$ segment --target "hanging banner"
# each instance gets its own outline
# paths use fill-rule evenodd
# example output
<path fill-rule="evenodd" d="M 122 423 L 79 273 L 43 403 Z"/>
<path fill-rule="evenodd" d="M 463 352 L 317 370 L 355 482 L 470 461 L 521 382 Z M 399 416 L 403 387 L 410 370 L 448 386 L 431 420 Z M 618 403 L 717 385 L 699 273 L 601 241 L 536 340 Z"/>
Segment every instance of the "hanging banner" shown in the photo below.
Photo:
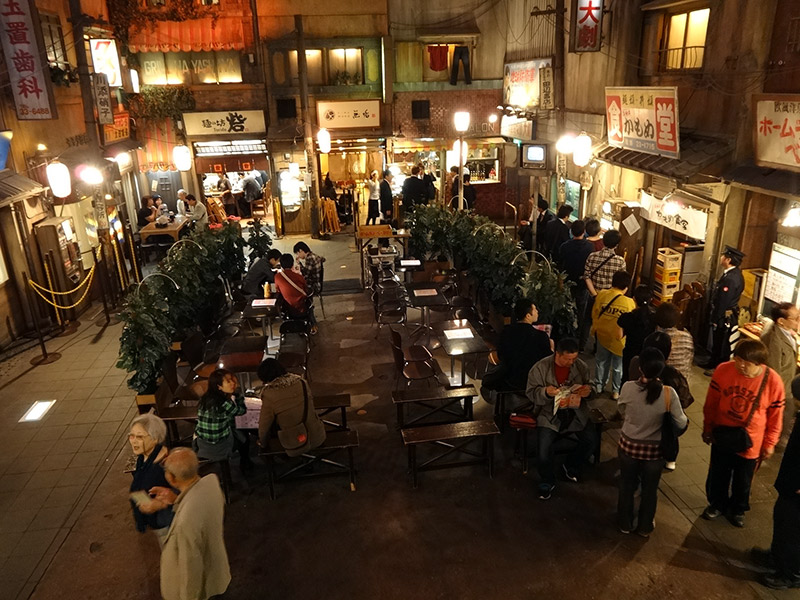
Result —
<path fill-rule="evenodd" d="M 322 101 L 317 101 L 318 126 L 329 129 L 360 128 L 369 127 L 380 127 L 380 100 L 362 100 L 360 101 L 334 101 L 330 102 Z"/>
<path fill-rule="evenodd" d="M 0 8 L 2 35 L 2 45 L 10 82 L 10 91 L 14 97 L 18 120 L 36 120 L 57 118 L 57 112 L 52 93 L 51 82 L 48 68 L 44 61 L 46 56 L 43 46 L 37 12 L 31 0 L 0 0 Z"/>
<path fill-rule="evenodd" d="M 570 19 L 570 39 L 569 52 L 598 52 L 601 48 L 602 19 L 603 11 L 603 0 L 572 0 Z"/>
<path fill-rule="evenodd" d="M 609 145 L 635 151 L 679 159 L 679 131 L 677 87 L 607 87 L 605 92 L 606 96 L 606 114 Z"/>
<path fill-rule="evenodd" d="M 244 110 L 242 111 L 203 112 L 184 113 L 183 118 L 186 135 L 192 136 L 201 135 L 236 134 L 261 134 L 266 133 L 266 129 L 263 110 Z"/>
<path fill-rule="evenodd" d="M 754 95 L 755 117 L 754 121 L 755 155 L 755 163 L 760 166 L 795 170 L 800 172 L 800 95 Z"/>
<path fill-rule="evenodd" d="M 118 87 L 122 86 L 122 77 L 119 59 L 116 46 L 116 41 L 111 39 L 96 39 L 94 38 L 89 40 L 90 50 L 93 66 L 96 73 L 104 73 L 108 79 L 109 86 L 114 87 Z"/>
<path fill-rule="evenodd" d="M 98 123 L 102 125 L 109 125 L 114 123 L 114 119 L 111 101 L 110 90 L 108 79 L 104 73 L 92 73 L 92 83 L 95 101 L 98 117 Z"/>
<path fill-rule="evenodd" d="M 503 85 L 504 95 L 504 104 L 512 107 L 529 109 L 540 106 L 541 70 L 552 66 L 552 58 L 546 58 L 505 64 Z"/>
<path fill-rule="evenodd" d="M 643 190 L 640 193 L 640 202 L 644 210 L 643 215 L 646 219 L 697 240 L 704 241 L 706 237 L 706 233 L 708 222 L 708 214 L 704 211 L 689 207 L 680 202 L 677 192 L 673 195 L 669 195 L 662 199 L 658 199 Z"/>

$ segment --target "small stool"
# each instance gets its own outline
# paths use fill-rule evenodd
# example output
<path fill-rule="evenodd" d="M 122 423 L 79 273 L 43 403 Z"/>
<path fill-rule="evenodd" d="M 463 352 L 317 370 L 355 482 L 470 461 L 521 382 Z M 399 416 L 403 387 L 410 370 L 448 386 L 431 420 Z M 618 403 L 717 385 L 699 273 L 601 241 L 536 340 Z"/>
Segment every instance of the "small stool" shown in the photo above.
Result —
<path fill-rule="evenodd" d="M 528 470 L 528 431 L 532 430 L 537 428 L 537 422 L 535 417 L 530 413 L 512 413 L 509 417 L 509 426 L 515 430 L 516 436 L 515 448 L 519 445 L 520 437 L 522 444 L 522 462 L 523 474 L 527 474 Z"/>

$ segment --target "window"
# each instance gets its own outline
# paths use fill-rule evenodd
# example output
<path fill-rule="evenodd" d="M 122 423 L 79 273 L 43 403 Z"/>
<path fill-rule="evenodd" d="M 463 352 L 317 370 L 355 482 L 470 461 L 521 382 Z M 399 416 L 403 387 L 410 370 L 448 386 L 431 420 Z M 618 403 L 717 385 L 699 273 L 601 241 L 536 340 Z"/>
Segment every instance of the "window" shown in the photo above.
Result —
<path fill-rule="evenodd" d="M 221 0 L 200 0 L 200 4 L 203 6 L 208 6 L 219 5 L 220 1 Z"/>
<path fill-rule="evenodd" d="M 800 53 L 800 18 L 795 17 L 789 20 L 787 40 L 787 52 L 794 53 Z"/>
<path fill-rule="evenodd" d="M 419 120 L 423 120 L 430 119 L 430 100 L 412 100 L 411 106 L 412 112 L 412 119 Z"/>
<path fill-rule="evenodd" d="M 194 52 L 142 53 L 138 55 L 140 66 L 141 83 L 148 85 L 176 85 L 230 83 L 238 83 L 242 81 L 240 57 L 238 51 L 216 51 L 214 52 Z"/>
<path fill-rule="evenodd" d="M 61 24 L 58 15 L 45 13 L 40 13 L 40 19 L 44 44 L 48 63 L 58 65 L 67 64 L 67 59 Z"/>
<path fill-rule="evenodd" d="M 362 53 L 362 48 L 338 48 L 334 49 L 306 49 L 306 56 L 308 84 L 314 86 L 353 85 L 360 85 L 364 83 L 364 75 Z M 289 73 L 292 85 L 299 85 L 299 81 L 296 51 L 289 51 Z"/>
<path fill-rule="evenodd" d="M 307 79 L 309 85 L 326 85 L 323 75 L 322 50 L 306 50 Z M 289 54 L 289 69 L 290 77 L 294 85 L 299 85 L 297 51 L 291 51 Z"/>
<path fill-rule="evenodd" d="M 294 98 L 277 98 L 276 103 L 277 119 L 293 119 L 297 117 L 297 113 L 296 102 Z"/>
<path fill-rule="evenodd" d="M 710 9 L 706 8 L 686 13 L 669 15 L 667 22 L 667 32 L 665 38 L 665 46 L 662 52 L 662 65 L 664 70 L 686 70 L 702 68 L 704 56 L 706 36 Z"/>

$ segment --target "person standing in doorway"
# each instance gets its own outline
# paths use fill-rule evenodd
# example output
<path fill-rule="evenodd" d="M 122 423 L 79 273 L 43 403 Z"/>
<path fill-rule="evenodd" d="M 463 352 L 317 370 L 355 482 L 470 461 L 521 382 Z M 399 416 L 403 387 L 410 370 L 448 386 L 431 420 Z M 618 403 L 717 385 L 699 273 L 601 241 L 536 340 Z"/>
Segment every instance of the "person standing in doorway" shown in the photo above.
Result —
<path fill-rule="evenodd" d="M 716 285 L 711 300 L 711 314 L 710 318 L 713 335 L 712 350 L 710 360 L 703 366 L 706 370 L 704 375 L 711 376 L 715 367 L 721 363 L 730 360 L 731 353 L 738 337 L 739 300 L 744 288 L 744 280 L 739 266 L 744 256 L 742 252 L 728 245 L 720 258 L 720 264 L 723 269 L 723 273 Z"/>
<path fill-rule="evenodd" d="M 366 225 L 376 224 L 376 220 L 380 215 L 379 205 L 381 190 L 381 183 L 378 179 L 378 170 L 373 170 L 370 175 L 370 177 L 367 181 L 368 193 L 368 208 Z"/>
<path fill-rule="evenodd" d="M 383 178 L 380 184 L 380 216 L 386 223 L 391 222 L 393 215 L 393 197 L 391 185 L 393 180 L 393 174 L 388 169 L 383 171 Z"/>

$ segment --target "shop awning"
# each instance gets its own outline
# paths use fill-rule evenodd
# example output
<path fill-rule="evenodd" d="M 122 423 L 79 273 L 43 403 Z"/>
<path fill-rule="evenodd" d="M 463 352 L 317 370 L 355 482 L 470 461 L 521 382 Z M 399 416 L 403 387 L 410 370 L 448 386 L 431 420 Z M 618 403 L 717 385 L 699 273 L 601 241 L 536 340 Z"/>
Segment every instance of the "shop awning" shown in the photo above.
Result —
<path fill-rule="evenodd" d="M 210 17 L 181 22 L 171 21 L 158 21 L 146 24 L 143 28 L 131 32 L 129 47 L 131 52 L 157 52 L 239 50 L 244 48 L 242 21 L 241 17 L 220 17 L 215 20 Z"/>
<path fill-rule="evenodd" d="M 35 181 L 16 173 L 9 169 L 3 169 L 0 173 L 0 207 L 4 207 L 16 202 L 45 192 L 48 188 Z"/>
<path fill-rule="evenodd" d="M 695 134 L 680 133 L 680 159 L 670 158 L 614 147 L 604 143 L 595 153 L 598 160 L 638 171 L 670 178 L 685 183 L 708 183 L 710 178 L 720 178 L 724 166 L 723 159 L 733 151 L 733 144 L 728 140 Z"/>
<path fill-rule="evenodd" d="M 404 139 L 401 138 L 394 141 L 393 147 L 395 152 L 422 151 L 434 151 L 449 150 L 453 148 L 454 140 L 442 138 L 426 138 Z M 497 137 L 475 138 L 465 137 L 464 139 L 469 147 L 490 147 L 509 143 L 504 137 Z"/>
<path fill-rule="evenodd" d="M 138 149 L 143 147 L 143 143 L 137 140 L 129 139 L 125 139 L 105 146 L 103 151 L 104 157 L 113 158 L 122 153 Z"/>
<path fill-rule="evenodd" d="M 728 183 L 757 192 L 764 192 L 782 197 L 800 197 L 800 173 L 777 169 L 760 167 L 750 163 L 738 165 L 730 169 L 723 174 L 723 180 Z"/>

